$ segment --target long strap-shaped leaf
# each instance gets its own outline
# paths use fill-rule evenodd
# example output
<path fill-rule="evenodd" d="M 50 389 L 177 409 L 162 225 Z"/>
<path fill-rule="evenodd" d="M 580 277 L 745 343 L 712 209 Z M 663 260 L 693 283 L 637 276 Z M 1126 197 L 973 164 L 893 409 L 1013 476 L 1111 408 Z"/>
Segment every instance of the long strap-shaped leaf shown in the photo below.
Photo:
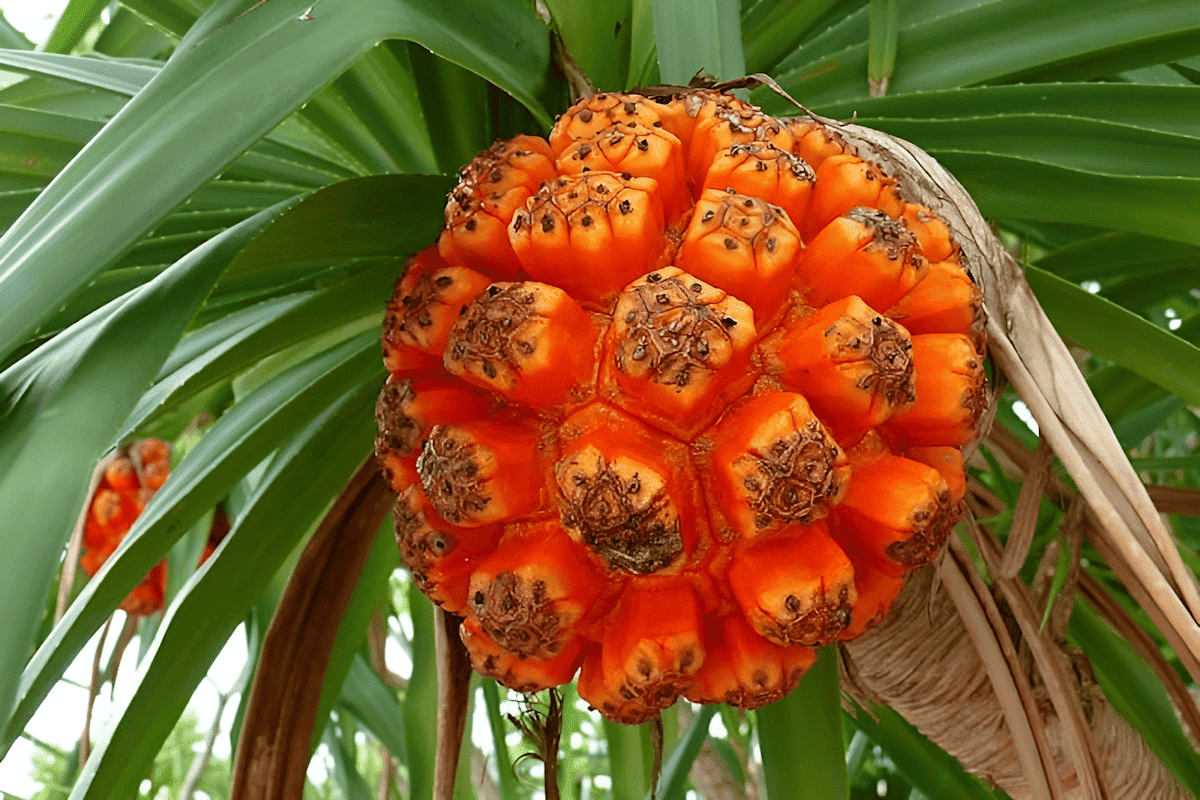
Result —
<path fill-rule="evenodd" d="M 163 217 L 376 42 L 388 38 L 409 39 L 488 78 L 528 106 L 547 126 L 550 120 L 536 98 L 549 60 L 546 31 L 521 0 L 463 0 L 452 5 L 428 0 L 372 0 L 326 4 L 308 15 L 309 0 L 225 0 L 214 4 L 180 46 L 170 60 L 50 184 L 0 240 L 0 296 L 22 298 L 22 303 L 0 303 L 0 354 L 7 353 L 29 337 L 40 323 Z"/>
<path fill-rule="evenodd" d="M 303 538 L 320 520 L 330 497 L 335 496 L 360 462 L 374 435 L 370 412 L 378 382 L 373 378 L 339 397 L 310 424 L 299 429 L 278 451 L 218 552 L 187 584 L 168 610 L 140 667 L 135 691 L 122 700 L 73 789 L 72 797 L 80 799 L 130 796 L 153 766 L 154 760 L 194 690 L 229 637 Z"/>
<path fill-rule="evenodd" d="M 1154 506 L 1067 349 L 1036 300 L 1018 265 L 985 223 L 968 194 L 936 161 L 909 143 L 853 125 L 838 126 L 863 154 L 897 176 L 906 195 L 921 200 L 947 219 L 960 245 L 965 265 L 981 285 L 989 318 L 987 326 L 992 357 L 1035 416 L 1041 431 L 1078 486 L 1100 523 L 1099 529 L 1143 585 L 1189 652 L 1200 656 L 1200 593 Z"/>
<path fill-rule="evenodd" d="M 380 475 L 373 456 L 364 462 L 332 507 L 297 564 L 266 637 L 242 729 L 230 796 L 245 800 L 298 798 L 302 795 L 310 752 L 313 726 L 329 656 L 340 620 L 376 537 L 377 532 L 395 497 Z"/>
<path fill-rule="evenodd" d="M 139 288 L 93 313 L 0 375 L 0 429 L 5 433 L 0 449 L 0 516 L 7 532 L 5 557 L 0 562 L 0 600 L 5 606 L 7 635 L 11 645 L 0 659 L 0 719 L 8 720 L 24 660 L 34 643 L 34 632 L 43 612 L 46 594 L 79 508 L 84 505 L 89 476 L 135 403 L 156 374 L 221 271 L 258 228 L 280 210 L 275 207 L 227 231 Z M 22 303 L 4 301 L 0 308 L 20 307 Z"/>
<path fill-rule="evenodd" d="M 171 543 L 225 495 L 240 477 L 279 447 L 299 427 L 307 424 L 349 387 L 379 378 L 378 338 L 365 333 L 286 370 L 241 400 L 216 422 L 157 493 L 102 570 L 83 589 L 25 667 L 17 693 L 17 705 L 0 739 L 0 753 L 6 752 L 59 677 L 106 617 L 112 613 L 132 586 L 164 555 Z M 31 608 L 20 608 L 35 625 L 44 608 L 40 602 Z M 88 468 L 71 461 L 76 473 L 71 480 L 86 481 Z M 61 490 L 51 484 L 54 500 L 45 502 L 63 505 Z M 43 593 L 52 580 L 44 573 L 38 576 Z M 9 625 L 15 617 L 16 599 L 9 602 Z M 60 447 L 51 454 L 60 458 L 69 448 Z M 61 552 L 61 539 L 53 542 L 55 556 Z M 82 498 L 65 511 L 72 517 Z M 1 569 L 14 560 L 11 554 L 0 562 Z M 12 648 L 22 662 L 24 650 Z"/>

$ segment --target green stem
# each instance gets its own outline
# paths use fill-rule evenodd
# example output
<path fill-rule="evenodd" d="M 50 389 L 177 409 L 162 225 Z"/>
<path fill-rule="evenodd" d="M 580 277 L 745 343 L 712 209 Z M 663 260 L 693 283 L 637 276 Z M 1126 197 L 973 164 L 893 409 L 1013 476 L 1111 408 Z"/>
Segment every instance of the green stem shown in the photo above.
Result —
<path fill-rule="evenodd" d="M 870 23 L 868 49 L 868 77 L 872 96 L 882 96 L 886 94 L 888 82 L 893 74 L 896 56 L 898 33 L 898 2 L 894 0 L 871 0 L 870 9 Z"/>
<path fill-rule="evenodd" d="M 818 660 L 802 680 L 798 689 L 783 700 L 756 711 L 758 733 L 768 800 L 844 800 L 849 797 L 849 784 L 844 749 L 837 655 L 835 647 L 821 648 Z"/>
<path fill-rule="evenodd" d="M 495 750 L 499 783 L 500 800 L 518 800 L 516 780 L 506 739 L 506 725 L 500 710 L 500 702 L 499 691 L 494 680 L 486 679 L 481 683 Z"/>
<path fill-rule="evenodd" d="M 644 725 L 624 725 L 605 719 L 603 724 L 608 746 L 609 770 L 612 783 L 612 800 L 642 800 L 649 788 L 649 777 L 652 746 L 650 742 L 648 728 Z"/>

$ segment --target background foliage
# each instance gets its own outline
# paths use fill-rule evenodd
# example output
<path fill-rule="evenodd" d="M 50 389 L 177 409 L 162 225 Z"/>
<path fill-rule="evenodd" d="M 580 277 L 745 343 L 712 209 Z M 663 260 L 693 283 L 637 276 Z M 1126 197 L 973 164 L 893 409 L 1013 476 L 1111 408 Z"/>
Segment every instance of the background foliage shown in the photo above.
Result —
<path fill-rule="evenodd" d="M 44 798 L 177 797 L 186 784 L 218 798 L 231 766 L 213 758 L 189 785 L 186 774 L 206 735 L 183 709 L 230 635 L 246 636 L 251 674 L 258 645 L 299 549 L 371 445 L 373 399 L 384 376 L 376 342 L 381 310 L 405 256 L 434 239 L 453 171 L 496 137 L 546 129 L 570 97 L 553 55 L 551 28 L 602 90 L 687 80 L 699 67 L 725 78 L 762 70 L 817 113 L 857 120 L 916 142 L 952 170 L 1022 258 L 1031 284 L 1061 334 L 1071 340 L 1102 408 L 1148 482 L 1200 489 L 1200 288 L 1200 7 L 1192 0 L 780 0 L 545 0 L 550 28 L 526 0 L 357 0 L 353 4 L 304 0 L 71 0 L 43 49 L 0 21 L 0 68 L 15 77 L 0 93 L 0 501 L 6 545 L 0 576 L 8 635 L 0 649 L 0 755 L 7 752 L 67 668 L 150 565 L 171 557 L 169 609 L 142 622 L 134 688 L 118 699 L 85 764 L 45 743 L 36 766 Z M 889 711 L 839 720 L 835 681 L 815 675 L 788 701 L 757 714 L 677 707 L 665 716 L 667 760 L 659 796 L 683 797 L 695 758 L 766 797 L 991 797 L 995 794 Z M 312 797 L 359 797 L 429 795 L 434 704 L 429 607 L 395 568 L 395 550 L 380 547 L 338 644 L 320 740 L 330 779 L 308 788 Z M 174 474 L 101 574 L 74 589 L 66 616 L 51 622 L 57 573 L 93 467 L 106 451 L 134 434 L 176 441 Z M 1200 793 L 1192 748 L 1147 666 L 1104 623 L 1077 612 L 1069 635 L 1089 653 L 1111 698 L 1185 784 Z M 647 732 L 602 723 L 567 694 L 561 773 L 567 796 L 641 798 L 650 782 Z M 537 761 L 517 758 L 530 747 L 502 716 L 517 709 L 505 690 L 483 681 L 471 780 L 460 781 L 461 796 L 513 798 L 536 795 Z M 235 526 L 214 559 L 192 575 L 189 558 L 220 500 Z M 1186 672 L 1093 551 L 1085 567 L 1127 606 L 1186 681 Z M 373 670 L 365 620 L 380 616 L 400 676 Z M 1200 527 L 1195 518 L 1172 518 L 1183 556 L 1196 569 Z M 997 421 L 1034 446 L 1020 403 L 1008 396 Z M 1013 507 L 1017 490 L 995 468 L 974 473 Z M 1031 561 L 1054 536 L 1058 510 L 1047 505 Z M 761 89 L 752 98 L 774 114 L 794 111 L 779 97 Z M 868 78 L 888 78 L 887 96 L 870 98 Z M 832 790 L 803 780 L 819 770 L 832 775 Z"/>

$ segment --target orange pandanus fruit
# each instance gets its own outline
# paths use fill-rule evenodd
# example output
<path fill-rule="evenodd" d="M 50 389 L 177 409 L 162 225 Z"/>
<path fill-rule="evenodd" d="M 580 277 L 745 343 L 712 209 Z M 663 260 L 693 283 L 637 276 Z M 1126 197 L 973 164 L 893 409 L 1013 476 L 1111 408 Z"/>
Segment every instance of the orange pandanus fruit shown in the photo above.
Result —
<path fill-rule="evenodd" d="M 163 485 L 170 472 L 168 444 L 158 439 L 143 439 L 127 445 L 105 466 L 101 480 L 90 500 L 84 524 L 82 551 L 79 564 L 88 576 L 95 575 L 120 544 L 155 492 Z M 132 615 L 149 615 L 163 609 L 166 588 L 167 564 L 165 559 L 156 564 L 120 605 L 120 609 Z"/>
<path fill-rule="evenodd" d="M 476 671 L 527 692 L 563 684 L 579 674 L 579 694 L 608 718 L 631 724 L 647 720 L 680 697 L 754 708 L 787 695 L 815 659 L 813 648 L 855 637 L 884 618 L 910 570 L 939 556 L 961 509 L 965 488 L 961 447 L 973 439 L 983 403 L 982 304 L 945 223 L 925 207 L 905 201 L 898 181 L 819 121 L 776 120 L 730 95 L 699 89 L 669 98 L 606 93 L 580 101 L 562 116 L 546 141 L 525 135 L 482 151 L 451 194 L 440 244 L 413 256 L 390 304 L 382 337 L 390 377 L 379 400 L 377 452 L 385 475 L 399 496 L 394 515 L 398 544 L 415 582 L 438 606 L 463 617 L 462 636 Z"/>

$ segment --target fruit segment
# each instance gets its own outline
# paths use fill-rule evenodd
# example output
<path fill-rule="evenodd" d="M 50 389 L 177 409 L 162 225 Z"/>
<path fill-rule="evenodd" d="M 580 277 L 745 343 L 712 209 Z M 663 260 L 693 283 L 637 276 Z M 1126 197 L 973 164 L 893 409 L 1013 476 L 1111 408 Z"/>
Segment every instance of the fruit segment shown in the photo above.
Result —
<path fill-rule="evenodd" d="M 924 275 L 915 286 L 887 311 L 887 316 L 901 323 L 911 334 L 955 333 L 968 335 L 972 340 L 982 342 L 985 319 L 982 306 L 982 293 L 960 264 L 950 261 L 929 263 Z"/>
<path fill-rule="evenodd" d="M 837 510 L 838 521 L 844 527 L 844 535 L 852 537 L 881 570 L 895 578 L 912 568 L 932 561 L 940 552 L 959 516 L 959 509 L 952 500 L 945 481 L 933 467 L 903 457 L 887 455 L 868 464 L 855 467 L 849 489 Z"/>
<path fill-rule="evenodd" d="M 104 479 L 111 488 L 119 491 L 139 488 L 140 483 L 132 460 L 126 457 L 120 457 L 113 460 L 104 471 Z"/>
<path fill-rule="evenodd" d="M 698 109 L 688 153 L 688 175 L 696 186 L 702 185 L 711 165 L 719 152 L 735 145 L 745 145 L 757 142 L 769 143 L 781 150 L 790 152 L 794 141 L 793 135 L 781 122 L 763 113 L 756 107 L 742 102 L 733 97 L 714 93 L 712 98 Z"/>
<path fill-rule="evenodd" d="M 904 202 L 897 193 L 894 181 L 884 175 L 879 168 L 849 153 L 826 157 L 816 169 L 815 185 L 805 223 L 799 227 L 805 243 L 811 241 L 825 226 L 852 209 L 862 207 L 877 209 L 887 217 L 897 219 L 903 214 Z"/>
<path fill-rule="evenodd" d="M 507 141 L 500 141 L 478 154 L 473 161 L 460 171 L 458 186 L 450 193 L 445 212 L 446 226 L 437 244 L 443 260 L 455 265 L 468 265 L 495 278 L 510 279 L 517 277 L 519 264 L 508 242 L 507 227 L 513 216 L 539 188 L 543 182 L 551 180 L 557 175 L 553 153 L 545 140 L 535 136 L 521 135 Z"/>
<path fill-rule="evenodd" d="M 752 347 L 757 336 L 751 307 L 720 290 L 674 267 L 653 272 L 630 285 L 618 300 L 612 321 L 601 345 L 600 394 L 635 415 L 680 438 L 689 438 L 718 416 L 728 398 L 744 392 L 753 378 L 747 372 Z"/>
<path fill-rule="evenodd" d="M 561 654 L 568 643 L 578 636 L 581 621 L 594 613 L 594 605 L 606 584 L 584 548 L 576 542 L 553 520 L 511 527 L 496 551 L 480 562 L 470 577 L 467 613 L 501 649 L 520 658 L 551 659 Z"/>
<path fill-rule="evenodd" d="M 919 252 L 930 262 L 939 262 L 951 259 L 956 249 L 948 228 L 943 220 L 926 207 L 915 203 L 906 203 L 901 218 L 917 239 Z"/>
<path fill-rule="evenodd" d="M 801 160 L 769 143 L 752 143 L 743 145 L 733 145 L 720 152 L 712 163 L 704 180 L 703 188 L 728 191 L 759 198 L 766 202 L 783 208 L 793 226 L 805 217 L 815 173 Z"/>
<path fill-rule="evenodd" d="M 849 623 L 857 598 L 851 561 L 831 537 L 824 522 L 819 520 L 806 528 L 798 526 L 772 537 L 756 539 L 740 546 L 729 572 L 733 593 L 746 618 L 758 633 L 782 646 L 804 645 L 814 647 L 837 641 Z"/>
<path fill-rule="evenodd" d="M 911 405 L 915 397 L 910 337 L 904 329 L 876 312 L 854 295 L 827 305 L 809 317 L 786 321 L 763 345 L 769 371 L 778 375 L 784 386 L 804 394 L 822 419 L 835 428 L 840 440 L 854 436 L 880 424 L 899 411 Z"/>
<path fill-rule="evenodd" d="M 595 366 L 593 354 L 597 333 L 591 317 L 563 290 L 549 284 L 526 282 L 492 284 L 465 308 L 451 331 L 444 358 L 446 369 L 470 383 L 493 391 L 507 399 L 545 408 L 586 398 L 593 390 Z"/>
<path fill-rule="evenodd" d="M 819 307 L 849 296 L 857 296 L 874 309 L 889 309 L 924 276 L 926 263 L 916 249 L 916 240 L 901 221 L 894 220 L 878 209 L 857 207 L 836 219 L 811 240 L 796 270 L 796 284 L 808 306 Z"/>
<path fill-rule="evenodd" d="M 851 475 L 848 459 L 810 408 L 802 395 L 792 393 L 767 393 L 751 399 L 725 417 L 714 432 L 711 468 L 717 509 L 740 537 L 748 538 L 780 530 L 796 522 L 805 526 L 826 516 L 843 495 Z"/>
<path fill-rule="evenodd" d="M 484 676 L 492 678 L 508 688 L 524 692 L 533 692 L 559 686 L 570 681 L 578 670 L 583 653 L 584 641 L 577 638 L 567 643 L 559 654 L 547 659 L 533 657 L 523 658 L 508 652 L 487 635 L 478 621 L 473 618 L 466 618 L 460 625 L 460 634 L 474 670 Z"/>
<path fill-rule="evenodd" d="M 167 561 L 163 559 L 155 565 L 122 602 L 118 607 L 130 615 L 150 615 L 162 609 L 164 605 L 167 569 Z"/>
<path fill-rule="evenodd" d="M 903 587 L 903 578 L 892 575 L 877 566 L 876 559 L 861 552 L 857 542 L 839 536 L 834 538 L 851 559 L 854 570 L 854 577 L 857 599 L 848 625 L 841 635 L 841 640 L 846 641 L 856 638 L 883 620 Z"/>
<path fill-rule="evenodd" d="M 526 273 L 536 280 L 554 282 L 580 302 L 597 309 L 607 310 L 613 297 L 629 282 L 657 267 L 663 255 L 665 222 L 658 182 L 650 178 L 639 178 L 607 172 L 591 172 L 580 175 L 559 178 L 548 184 L 512 220 L 509 236 L 512 246 Z"/>
<path fill-rule="evenodd" d="M 680 112 L 673 112 L 664 105 L 637 94 L 619 93 L 602 93 L 579 101 L 564 112 L 557 120 L 548 138 L 554 154 L 558 157 L 576 141 L 588 138 L 600 131 L 615 126 L 629 127 L 633 123 L 648 128 L 664 128 L 663 119 L 676 120 L 670 129 L 681 123 L 678 119 Z"/>
<path fill-rule="evenodd" d="M 606 629 L 601 644 L 587 653 L 582 665 L 578 685 L 579 696 L 609 718 L 627 724 L 640 724 L 670 705 L 692 685 L 694 673 L 701 667 L 705 657 L 699 604 L 692 587 L 669 583 L 650 582 L 633 585 L 621 599 Z"/>
<path fill-rule="evenodd" d="M 442 262 L 435 248 L 430 247 L 409 261 L 406 271 L 398 282 L 385 310 L 383 342 L 385 366 L 391 371 L 397 371 L 405 364 L 418 363 L 404 350 L 411 348 L 441 359 L 450 331 L 462 308 L 490 284 L 492 279 L 465 267 L 451 267 Z"/>
<path fill-rule="evenodd" d="M 943 446 L 927 446 L 925 447 L 910 447 L 902 454 L 906 457 L 935 468 L 945 481 L 953 503 L 958 503 L 965 498 L 967 486 L 961 449 L 957 447 Z"/>
<path fill-rule="evenodd" d="M 709 623 L 704 662 L 694 677 L 695 682 L 685 695 L 689 700 L 703 704 L 724 702 L 741 709 L 756 709 L 781 699 L 797 687 L 802 676 L 815 663 L 816 653 L 810 648 L 802 646 L 783 647 L 760 636 L 740 614 L 731 614 Z"/>
<path fill-rule="evenodd" d="M 451 524 L 470 527 L 518 518 L 544 506 L 543 465 L 539 463 L 539 431 L 535 423 L 522 419 L 504 420 L 477 420 L 435 426 L 426 441 L 416 465 L 425 494 L 439 514 Z"/>
<path fill-rule="evenodd" d="M 892 417 L 886 424 L 886 429 L 910 445 L 963 445 L 975 439 L 978 421 L 986 405 L 985 378 L 982 362 L 970 338 L 959 334 L 925 334 L 913 337 L 913 362 L 915 373 L 916 401 L 910 408 Z"/>
<path fill-rule="evenodd" d="M 118 547 L 157 489 L 161 487 L 169 475 L 169 449 L 165 442 L 155 439 L 144 439 L 127 446 L 105 466 L 100 482 L 89 501 L 82 538 L 82 551 L 78 565 L 89 576 L 96 574 Z M 164 560 L 154 566 L 118 607 L 130 614 L 147 615 L 161 610 L 165 600 L 166 564 Z"/>
<path fill-rule="evenodd" d="M 809 117 L 805 116 L 787 119 L 785 123 L 795 139 L 790 151 L 807 163 L 815 171 L 828 157 L 848 153 L 853 156 L 856 152 L 837 131 Z"/>
<path fill-rule="evenodd" d="M 802 246 L 794 227 L 780 208 L 757 198 L 715 189 L 704 190 L 696 206 L 676 259 L 677 267 L 715 285 L 753 307 L 757 326 L 765 329 L 785 302 Z"/>
<path fill-rule="evenodd" d="M 686 447 L 603 403 L 594 403 L 567 419 L 560 430 L 562 456 L 554 468 L 560 519 L 572 538 L 591 549 L 614 572 L 639 575 L 680 569 L 697 550 L 706 534 L 695 475 L 690 466 Z"/>
<path fill-rule="evenodd" d="M 559 155 L 558 166 L 564 175 L 576 175 L 587 172 L 609 172 L 656 180 L 659 197 L 668 222 L 675 222 L 691 206 L 691 198 L 687 188 L 683 150 L 678 138 L 661 127 L 648 127 L 635 121 L 607 127 L 572 143 Z"/>
<path fill-rule="evenodd" d="M 470 575 L 484 556 L 493 551 L 500 539 L 502 528 L 500 524 L 469 528 L 452 525 L 439 515 L 430 503 L 419 485 L 413 485 L 401 492 L 393 509 L 393 521 L 396 540 L 402 558 L 416 586 L 434 602 L 450 613 L 462 613 L 467 606 Z"/>
<path fill-rule="evenodd" d="M 416 456 L 420 451 L 424 440 L 435 425 L 462 422 L 486 417 L 496 404 L 487 393 L 449 376 L 441 376 L 413 379 L 390 377 L 384 387 L 377 402 L 375 414 L 379 434 L 376 440 L 376 452 L 381 458 L 390 453 L 400 456 Z"/>

